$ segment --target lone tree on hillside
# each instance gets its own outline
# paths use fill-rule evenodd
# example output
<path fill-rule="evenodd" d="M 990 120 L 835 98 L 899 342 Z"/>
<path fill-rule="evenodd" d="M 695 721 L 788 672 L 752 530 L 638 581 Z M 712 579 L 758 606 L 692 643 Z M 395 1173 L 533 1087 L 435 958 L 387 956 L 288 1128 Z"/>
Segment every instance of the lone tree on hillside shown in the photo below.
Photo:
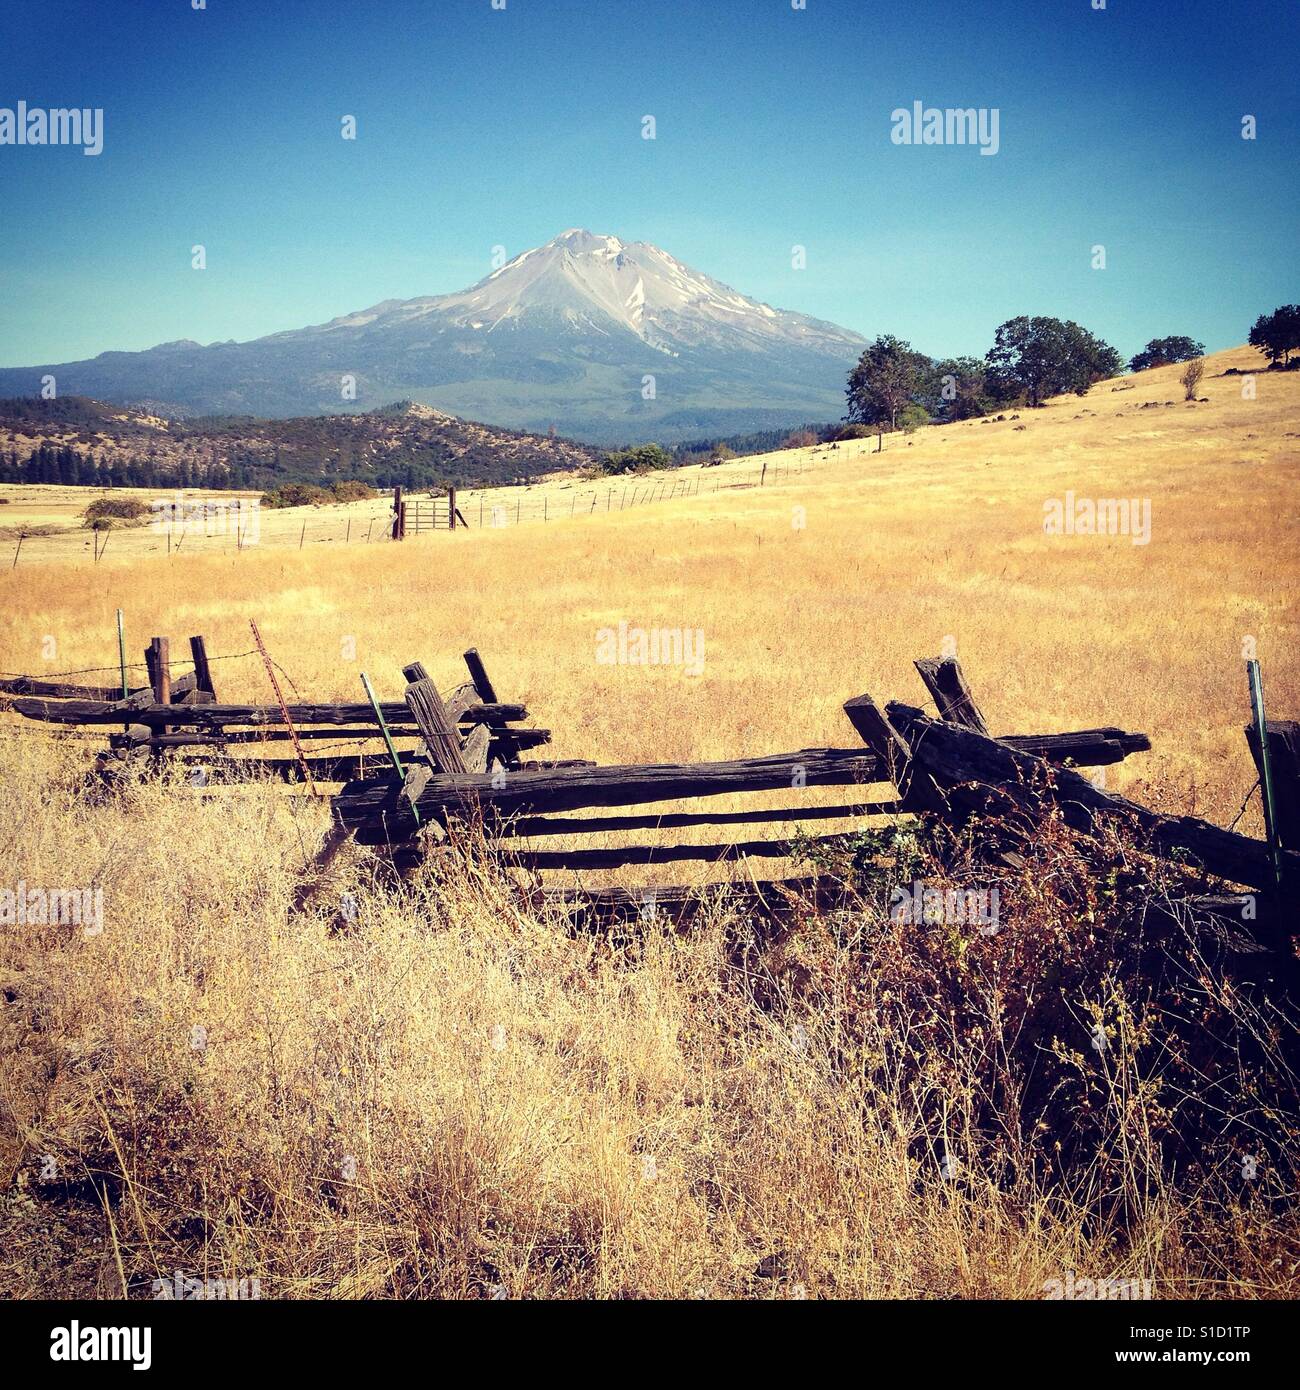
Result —
<path fill-rule="evenodd" d="M 1248 343 L 1268 355 L 1271 364 L 1276 364 L 1280 357 L 1284 365 L 1289 365 L 1289 352 L 1300 349 L 1300 306 L 1284 304 L 1270 314 L 1260 316 L 1252 327 L 1248 339 Z"/>
<path fill-rule="evenodd" d="M 1005 322 L 997 329 L 994 346 L 986 356 L 986 383 L 998 400 L 1022 399 L 1036 408 L 1045 397 L 1070 391 L 1083 396 L 1094 382 L 1119 373 L 1123 362 L 1118 351 L 1072 321 L 1040 316 L 1021 316 Z"/>
<path fill-rule="evenodd" d="M 897 426 L 899 413 L 918 393 L 931 369 L 930 358 L 912 349 L 910 344 L 891 335 L 880 335 L 863 353 L 850 374 L 846 391 L 848 406 L 847 420 L 876 426 L 878 431 L 887 426 L 892 432 Z"/>
<path fill-rule="evenodd" d="M 658 443 L 646 443 L 605 454 L 600 465 L 602 471 L 608 474 L 640 473 L 672 467 L 672 458 Z"/>
<path fill-rule="evenodd" d="M 1130 360 L 1129 367 L 1132 372 L 1188 361 L 1205 356 L 1205 345 L 1185 336 L 1170 336 L 1149 341 L 1145 348 Z"/>
<path fill-rule="evenodd" d="M 83 525 L 92 530 L 107 530 L 119 525 L 128 525 L 150 515 L 150 507 L 136 497 L 99 497 L 92 501 L 82 512 Z"/>
<path fill-rule="evenodd" d="M 1185 399 L 1190 401 L 1196 399 L 1197 388 L 1204 373 L 1205 365 L 1203 358 L 1198 357 L 1187 362 L 1181 375 L 1180 380 L 1185 389 Z"/>

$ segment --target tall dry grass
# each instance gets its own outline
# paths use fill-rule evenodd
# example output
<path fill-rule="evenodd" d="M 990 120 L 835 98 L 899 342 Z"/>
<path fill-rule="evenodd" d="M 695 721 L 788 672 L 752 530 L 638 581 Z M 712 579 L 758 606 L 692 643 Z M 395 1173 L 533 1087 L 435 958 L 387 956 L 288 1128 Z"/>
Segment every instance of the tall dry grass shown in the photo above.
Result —
<path fill-rule="evenodd" d="M 96 803 L 85 794 L 85 748 L 4 719 L 0 735 L 0 884 L 105 888 L 103 934 L 46 926 L 0 929 L 0 1290 L 14 1295 L 137 1292 L 171 1271 L 260 1279 L 266 1296 L 1038 1296 L 1053 1277 L 1153 1277 L 1157 1293 L 1293 1297 L 1300 1254 L 1294 1215 L 1295 1117 L 1282 1087 L 1257 1100 L 1216 1073 L 1205 1094 L 1232 1116 L 1231 1143 L 1199 1157 L 1169 1142 L 1170 1118 L 1197 1110 L 1197 1071 L 1161 1050 L 1150 1001 L 1078 943 L 1105 939 L 1087 898 L 1062 899 L 1057 872 L 1023 886 L 1025 932 L 997 946 L 1036 941 L 1044 970 L 1073 969 L 1060 1055 L 1042 1043 L 1099 1155 L 1053 1169 L 1033 1079 L 1003 1056 L 999 983 L 1025 965 L 978 942 L 895 938 L 868 902 L 849 922 L 810 924 L 775 942 L 716 912 L 686 938 L 652 929 L 632 943 L 580 937 L 519 904 L 486 870 L 394 893 L 351 857 L 333 889 L 357 895 L 356 929 L 331 932 L 326 913 L 293 913 L 292 892 L 325 827 L 324 807 L 256 787 L 204 797 L 164 779 Z M 1275 716 L 1300 706 L 1293 447 L 1300 376 L 1265 378 L 1248 405 L 1233 378 L 1206 378 L 1210 406 L 1135 411 L 1136 394 L 1171 395 L 1151 372 L 1134 392 L 1054 403 L 1019 432 L 1010 420 L 894 442 L 882 461 L 852 453 L 783 485 L 534 528 L 424 538 L 396 546 L 20 569 L 1 576 L 0 668 L 36 675 L 111 664 L 114 608 L 125 609 L 133 652 L 153 633 L 205 633 L 215 654 L 247 653 L 251 616 L 303 698 L 358 697 L 361 668 L 393 699 L 403 663 L 420 658 L 444 687 L 460 679 L 458 652 L 477 645 L 505 699 L 523 699 L 556 734 L 553 754 L 608 762 L 730 757 L 851 739 L 839 705 L 851 694 L 919 695 L 909 663 L 952 638 L 994 729 L 1027 732 L 1111 722 L 1150 733 L 1156 749 L 1111 772 L 1112 787 L 1228 822 L 1254 781 L 1243 740 L 1242 638 L 1255 637 Z M 1042 502 L 1065 492 L 1153 499 L 1152 543 L 1042 535 Z M 597 664 L 595 630 L 621 621 L 704 630 L 704 672 Z M 1247 1047 L 1255 1025 L 1210 973 L 1193 997 Z M 245 656 L 216 665 L 223 698 L 266 700 L 260 664 Z M 1085 1025 L 1098 1008 L 1114 1039 L 1106 1071 L 1087 1047 Z M 1237 1181 L 1229 1156 L 1256 1135 L 1260 1175 Z M 988 1100 L 998 1092 L 1004 1133 L 990 1143 Z M 932 1046 L 898 1054 L 899 1034 Z M 942 1027 L 932 1005 L 960 1002 Z M 961 1165 L 943 1176 L 943 1144 Z"/>
<path fill-rule="evenodd" d="M 519 907 L 499 874 L 473 868 L 394 892 L 354 859 L 334 888 L 357 896 L 353 929 L 332 932 L 327 913 L 292 913 L 292 890 L 324 827 L 320 806 L 252 794 L 196 802 L 167 781 L 144 781 L 105 806 L 89 804 L 73 766 L 51 762 L 43 748 L 6 737 L 0 783 L 8 859 L 20 837 L 27 884 L 102 883 L 109 899 L 104 932 L 36 925 L 0 936 L 0 1224 L 0 1291 L 10 1296 L 141 1295 L 174 1274 L 259 1282 L 263 1297 L 1040 1297 L 1052 1278 L 1151 1278 L 1159 1295 L 1294 1296 L 1300 1239 L 1291 1210 L 1294 1114 L 1272 1111 L 1274 1148 L 1250 1183 L 1219 1166 L 1188 1187 L 1160 1156 L 1159 1114 L 1187 1100 L 1168 1048 L 1153 1048 L 1100 963 L 1078 976 L 1059 1084 L 1086 1068 L 1078 1097 L 1100 1135 L 1095 1156 L 1053 1172 L 1051 1139 L 1016 1110 L 1029 1082 L 1003 1054 L 1013 1034 L 1014 957 L 1034 941 L 1052 966 L 1040 916 L 1011 914 L 1004 966 L 970 974 L 956 1014 L 903 1005 L 919 989 L 959 967 L 946 931 L 905 942 L 869 908 L 768 941 L 719 911 L 683 936 L 653 926 L 619 946 Z M 1111 1056 L 1084 1062 L 1090 1004 L 1112 1029 Z M 980 1111 L 995 1094 L 1001 1119 L 980 1137 Z"/>

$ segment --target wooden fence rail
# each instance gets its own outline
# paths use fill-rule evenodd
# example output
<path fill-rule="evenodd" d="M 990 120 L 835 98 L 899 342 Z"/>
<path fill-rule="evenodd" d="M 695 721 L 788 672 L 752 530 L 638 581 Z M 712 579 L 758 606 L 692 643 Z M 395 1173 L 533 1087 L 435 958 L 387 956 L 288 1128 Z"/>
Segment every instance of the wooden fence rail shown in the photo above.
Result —
<path fill-rule="evenodd" d="M 172 704 L 157 702 L 129 708 L 130 722 L 151 726 L 187 724 L 203 729 L 230 725 L 283 725 L 283 715 L 277 705 L 208 704 L 179 710 Z M 122 703 L 75 700 L 51 701 L 17 696 L 10 702 L 14 710 L 26 717 L 47 722 L 86 725 L 118 724 L 124 721 Z M 352 725 L 374 720 L 372 707 L 365 702 L 334 704 L 290 704 L 287 711 L 295 724 Z M 461 723 L 504 723 L 526 718 L 527 710 L 522 704 L 474 704 L 461 713 Z M 380 705 L 386 720 L 396 723 L 411 721 L 406 702 L 384 702 Z"/>
<path fill-rule="evenodd" d="M 637 864 L 789 857 L 844 844 L 844 836 L 904 815 L 967 824 L 976 817 L 1031 826 L 1049 811 L 1087 839 L 1107 820 L 1121 821 L 1137 834 L 1140 848 L 1191 870 L 1258 891 L 1272 909 L 1300 889 L 1300 725 L 1288 720 L 1266 724 L 1279 848 L 1192 817 L 1163 815 L 1101 789 L 1075 769 L 1114 764 L 1151 747 L 1146 735 L 1108 726 L 1061 733 L 993 735 L 958 662 L 949 658 L 921 659 L 915 666 L 938 711 L 938 718 L 897 700 L 881 707 L 868 694 L 846 701 L 844 715 L 862 742 L 853 747 L 817 747 L 725 761 L 597 766 L 583 759 L 524 764 L 520 752 L 550 741 L 549 730 L 521 727 L 525 705 L 501 701 L 476 650 L 464 653 L 469 680 L 442 696 L 418 661 L 405 667 L 405 698 L 377 707 L 391 737 L 406 745 L 393 755 L 329 749 L 299 760 L 236 757 L 232 749 L 286 740 L 380 741 L 375 709 L 364 703 L 217 704 L 203 639 L 194 638 L 195 672 L 172 682 L 165 640 L 156 639 L 149 649 L 150 686 L 121 699 L 91 698 L 119 692 L 22 677 L 0 682 L 7 707 L 30 718 L 65 726 L 126 726 L 110 738 L 116 756 L 176 756 L 196 765 L 224 757 L 233 774 L 270 769 L 294 781 L 304 772 L 343 784 L 331 801 L 335 826 L 319 871 L 349 835 L 362 845 L 382 846 L 402 868 L 429 852 L 455 850 L 458 828 L 468 828 L 494 846 L 505 862 L 535 872 L 601 870 Z M 697 844 L 663 843 L 537 848 L 528 841 L 706 826 L 799 826 L 797 834 Z M 815 877 L 737 885 L 736 892 L 759 905 L 806 889 L 815 900 L 842 899 L 845 888 Z M 658 803 L 780 791 L 796 804 L 742 809 L 647 810 Z M 641 910 L 633 890 L 603 889 L 563 899 L 599 915 Z M 847 785 L 876 791 L 828 805 L 806 790 Z M 650 889 L 658 905 L 686 911 L 694 889 Z M 848 830 L 810 838 L 802 826 L 841 820 Z M 1261 759 L 1259 738 L 1247 730 L 1257 764 Z"/>
<path fill-rule="evenodd" d="M 1269 896 L 1281 890 L 1268 845 L 1189 816 L 1163 816 L 1099 788 L 1074 769 L 1112 764 L 1150 748 L 1148 736 L 1109 726 L 1063 733 L 993 736 L 957 661 L 938 657 L 917 662 L 917 670 L 940 711 L 937 719 L 898 701 L 881 708 L 867 695 L 846 702 L 845 713 L 866 748 L 816 748 L 724 762 L 515 770 L 506 777 L 434 771 L 422 780 L 413 801 L 420 825 L 450 828 L 465 820 L 496 846 L 504 861 L 535 872 L 602 870 L 632 865 L 803 856 L 844 844 L 844 833 L 809 837 L 801 826 L 840 819 L 851 833 L 903 814 L 961 822 L 991 814 L 1027 827 L 1053 807 L 1067 826 L 1087 836 L 1097 831 L 1103 817 L 1121 820 L 1137 833 L 1143 850 Z M 420 862 L 415 817 L 395 778 L 383 774 L 347 783 L 332 801 L 337 823 L 364 844 L 385 845 L 402 868 Z M 806 804 L 741 810 L 636 810 L 624 815 L 574 815 L 565 813 L 730 795 L 814 788 L 854 784 L 879 787 L 893 796 L 823 805 L 810 795 Z M 698 844 L 662 843 L 539 848 L 531 840 L 637 831 L 667 832 L 692 826 L 800 825 L 801 835 Z M 642 890 L 602 889 L 561 894 L 564 903 L 603 918 L 643 912 Z M 746 901 L 785 900 L 799 884 L 817 900 L 844 896 L 822 877 L 731 884 Z M 698 891 L 672 886 L 645 890 L 660 908 L 686 912 Z M 1295 763 L 1291 732 L 1279 729 L 1280 749 L 1272 762 L 1285 771 Z M 1281 865 L 1289 884 L 1300 863 L 1300 854 L 1287 851 Z"/>
<path fill-rule="evenodd" d="M 100 761 L 100 771 L 115 777 L 139 758 L 177 757 L 222 777 L 240 779 L 259 772 L 297 782 L 306 775 L 342 782 L 377 769 L 376 755 L 359 752 L 275 758 L 264 745 L 329 743 L 382 743 L 383 735 L 370 702 L 276 704 L 272 705 L 216 703 L 210 660 L 202 636 L 189 639 L 195 670 L 172 680 L 168 640 L 155 637 L 145 652 L 151 683 L 120 699 L 121 688 L 82 686 L 22 676 L 0 680 L 0 707 L 34 720 L 67 728 L 104 729 L 110 746 Z M 491 758 L 510 768 L 520 766 L 520 752 L 550 742 L 550 730 L 516 726 L 528 714 L 525 705 L 480 697 L 480 690 L 492 691 L 480 657 L 473 650 L 465 656 L 470 680 L 452 690 L 444 705 L 421 668 L 404 701 L 383 702 L 377 707 L 391 738 L 402 744 L 415 739 L 415 746 L 400 751 L 416 762 L 430 756 L 439 769 L 447 762 L 460 770 L 486 768 Z M 446 724 L 445 735 L 433 726 L 435 704 Z M 461 745 L 469 749 L 470 760 L 459 762 Z"/>
<path fill-rule="evenodd" d="M 882 766 L 874 756 L 859 749 L 827 748 L 711 763 L 578 767 L 514 773 L 505 779 L 494 779 L 490 774 L 433 776 L 415 804 L 421 819 L 472 814 L 496 824 L 514 812 L 555 812 L 595 807 L 617 807 L 749 791 L 873 783 L 882 779 Z M 396 781 L 385 778 L 347 784 L 333 800 L 339 822 L 353 828 L 362 843 L 385 843 L 402 840 L 415 830 L 415 823 L 398 803 Z"/>

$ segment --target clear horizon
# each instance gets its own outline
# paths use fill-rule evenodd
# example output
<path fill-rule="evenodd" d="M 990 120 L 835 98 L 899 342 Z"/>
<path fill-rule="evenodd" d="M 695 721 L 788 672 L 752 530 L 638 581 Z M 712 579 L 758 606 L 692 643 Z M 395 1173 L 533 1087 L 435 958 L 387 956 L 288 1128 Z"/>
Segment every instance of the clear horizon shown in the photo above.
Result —
<path fill-rule="evenodd" d="M 998 323 L 1023 312 L 1074 318 L 1130 356 L 1150 338 L 1185 332 L 1213 351 L 1243 343 L 1254 316 L 1295 299 L 1298 129 L 1290 106 L 1300 15 L 1278 4 L 1198 5 L 1179 23 L 1155 4 L 1075 4 L 1054 16 L 997 0 L 954 13 L 933 2 L 882 15 L 840 0 L 682 3 L 612 10 L 584 0 L 395 4 L 358 24 L 354 7 L 296 2 L 265 11 L 247 2 L 148 11 L 73 1 L 9 7 L 0 23 L 0 107 L 103 109 L 102 152 L 0 144 L 7 215 L 0 231 L 0 365 L 64 362 L 181 339 L 241 341 L 329 320 L 383 301 L 459 291 L 490 272 L 496 246 L 510 258 L 574 226 L 652 244 L 746 295 L 872 336 L 893 332 L 932 356 L 983 355 Z M 997 112 L 998 147 L 898 145 L 890 114 L 914 104 Z M 206 247 L 207 269 L 190 268 L 194 244 Z M 340 138 L 345 116 L 356 118 L 356 140 Z M 1242 139 L 1242 117 L 1256 119 L 1256 139 Z M 642 139 L 644 116 L 655 116 L 655 140 Z M 1105 246 L 1106 269 L 1092 269 L 1095 245 Z"/>

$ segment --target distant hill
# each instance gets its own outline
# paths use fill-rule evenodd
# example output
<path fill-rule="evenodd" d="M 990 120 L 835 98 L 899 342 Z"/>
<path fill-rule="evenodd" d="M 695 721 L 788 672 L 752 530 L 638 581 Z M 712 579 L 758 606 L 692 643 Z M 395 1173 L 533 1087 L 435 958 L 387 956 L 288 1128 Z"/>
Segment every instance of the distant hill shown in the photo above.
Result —
<path fill-rule="evenodd" d="M 457 418 L 423 405 L 401 402 L 361 414 L 262 419 L 246 416 L 216 416 L 169 419 L 157 413 L 156 403 L 144 409 L 112 405 L 74 395 L 49 401 L 28 397 L 0 401 L 0 480 L 100 485 L 272 488 L 287 482 L 325 483 L 354 478 L 379 487 L 499 484 L 592 465 L 600 457 L 596 450 L 563 438 L 512 431 Z"/>
<path fill-rule="evenodd" d="M 80 362 L 0 369 L 0 396 L 38 393 L 43 375 L 54 376 L 58 391 L 118 402 L 146 402 L 165 414 L 231 412 L 277 417 L 366 409 L 400 397 L 516 429 L 558 432 L 604 445 L 692 439 L 795 427 L 802 421 L 842 416 L 845 377 L 865 345 L 861 336 L 830 323 L 755 301 L 654 246 L 574 229 L 516 257 L 473 286 L 457 293 L 383 302 L 322 324 L 239 343 L 168 342 L 142 352 L 107 352 Z M 356 407 L 341 396 L 345 377 L 355 384 Z"/>

